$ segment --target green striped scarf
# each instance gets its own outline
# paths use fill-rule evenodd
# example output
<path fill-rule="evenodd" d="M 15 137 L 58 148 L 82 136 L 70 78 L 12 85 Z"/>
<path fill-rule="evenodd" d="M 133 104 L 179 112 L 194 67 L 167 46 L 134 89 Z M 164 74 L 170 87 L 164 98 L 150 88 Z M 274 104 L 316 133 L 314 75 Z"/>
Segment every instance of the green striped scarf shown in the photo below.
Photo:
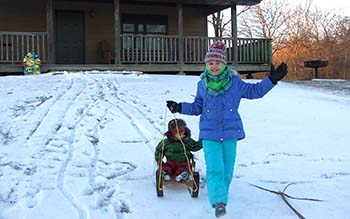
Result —
<path fill-rule="evenodd" d="M 233 76 L 233 72 L 228 69 L 224 64 L 223 67 L 218 75 L 213 75 L 207 67 L 204 72 L 201 75 L 201 83 L 202 81 L 204 87 L 210 95 L 215 96 L 217 96 L 225 93 L 232 85 L 231 80 Z"/>

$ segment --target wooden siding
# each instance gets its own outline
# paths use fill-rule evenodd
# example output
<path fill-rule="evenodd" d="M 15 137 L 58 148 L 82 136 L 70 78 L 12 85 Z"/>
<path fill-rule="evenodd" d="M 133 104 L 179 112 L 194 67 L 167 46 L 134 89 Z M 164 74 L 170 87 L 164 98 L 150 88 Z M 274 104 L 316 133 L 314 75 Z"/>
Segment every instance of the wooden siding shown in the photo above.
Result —
<path fill-rule="evenodd" d="M 205 17 L 193 16 L 185 15 L 184 18 L 184 35 L 187 36 L 207 36 L 207 22 L 206 24 L 207 18 Z"/>
<path fill-rule="evenodd" d="M 1 1 L 0 26 L 0 31 L 7 31 L 30 32 L 46 32 L 46 13 L 45 0 L 31 0 L 30 3 L 25 1 L 21 2 L 21 1 L 10 0 L 6 0 L 5 3 Z"/>

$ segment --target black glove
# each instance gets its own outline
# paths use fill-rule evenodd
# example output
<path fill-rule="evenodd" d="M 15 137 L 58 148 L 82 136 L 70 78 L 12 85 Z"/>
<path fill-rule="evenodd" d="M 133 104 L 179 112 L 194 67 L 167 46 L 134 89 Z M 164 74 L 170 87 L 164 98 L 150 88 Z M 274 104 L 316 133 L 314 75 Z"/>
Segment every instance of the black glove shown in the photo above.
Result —
<path fill-rule="evenodd" d="M 181 113 L 181 104 L 179 104 L 173 101 L 169 100 L 170 101 L 165 101 L 167 102 L 167 106 L 172 113 L 177 113 L 177 112 Z"/>
<path fill-rule="evenodd" d="M 274 65 L 271 64 L 271 71 L 269 75 L 269 77 L 272 83 L 277 84 L 277 82 L 281 80 L 287 73 L 288 72 L 288 68 L 286 64 L 283 61 L 277 68 L 276 70 L 274 66 Z"/>

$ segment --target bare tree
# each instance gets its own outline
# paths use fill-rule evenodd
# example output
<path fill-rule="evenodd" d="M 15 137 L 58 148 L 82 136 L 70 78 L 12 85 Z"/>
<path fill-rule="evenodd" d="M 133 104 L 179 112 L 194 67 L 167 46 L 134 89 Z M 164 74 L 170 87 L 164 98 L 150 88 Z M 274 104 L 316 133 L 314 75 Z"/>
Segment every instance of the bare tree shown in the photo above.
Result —
<path fill-rule="evenodd" d="M 208 22 L 212 25 L 214 29 L 214 33 L 215 37 L 222 37 L 224 31 L 225 25 L 224 20 L 223 22 L 224 17 L 224 13 L 221 12 L 223 11 L 219 11 L 209 16 L 209 18 Z"/>
<path fill-rule="evenodd" d="M 275 45 L 283 45 L 279 42 L 282 42 L 286 40 L 287 36 L 286 32 L 288 27 L 286 24 L 290 17 L 289 4 L 284 0 L 273 0 L 269 1 L 263 1 L 259 4 L 251 7 L 239 20 L 239 35 L 252 38 L 252 37 L 267 38 L 272 39 Z M 276 46 L 273 51 L 275 54 Z"/>
<path fill-rule="evenodd" d="M 231 29 L 231 19 L 229 16 L 225 17 L 225 13 L 223 11 L 219 11 L 210 15 L 208 21 L 212 26 L 214 30 L 214 33 L 215 37 L 230 37 L 232 36 Z M 242 14 L 246 11 L 250 9 L 250 6 L 247 6 L 242 8 L 242 10 L 238 12 L 237 16 L 241 15 Z"/>
<path fill-rule="evenodd" d="M 350 80 L 350 25 L 350 17 L 346 17 L 337 21 L 335 28 L 335 39 L 336 43 L 335 50 L 332 62 L 333 62 L 335 67 L 334 72 L 335 76 L 336 76 L 343 79 Z"/>
<path fill-rule="evenodd" d="M 248 12 L 243 15 L 239 21 L 239 34 L 251 38 L 255 37 L 272 39 L 272 48 L 273 62 L 278 62 L 283 61 L 288 63 L 289 69 L 293 72 L 298 72 L 296 63 L 301 63 L 296 57 L 300 54 L 305 53 L 305 42 L 301 42 L 302 35 L 306 34 L 307 30 L 304 29 L 304 25 L 300 22 L 295 22 L 295 18 L 301 17 L 303 13 L 299 10 L 293 10 L 286 0 L 281 1 L 277 0 L 266 0 L 259 4 L 252 7 Z M 287 78 L 292 79 L 298 76 L 296 76 L 288 74 Z M 293 32 L 298 32 L 299 34 L 293 34 Z"/>
<path fill-rule="evenodd" d="M 289 74 L 288 77 L 290 79 L 299 79 L 301 78 L 308 79 L 312 77 L 308 72 L 303 72 L 304 67 L 303 64 L 305 60 L 305 57 L 310 57 L 311 55 L 312 46 L 311 44 L 313 32 L 315 32 L 314 27 L 314 22 L 312 18 L 312 14 L 309 7 L 303 7 L 299 5 L 294 8 L 290 8 L 287 14 L 283 15 L 285 16 L 284 23 L 286 27 L 284 30 L 283 38 L 281 41 L 279 38 L 280 35 L 273 37 L 274 45 L 273 43 L 274 53 L 274 60 L 278 62 L 281 61 L 287 61 L 290 69 L 293 74 Z"/>
<path fill-rule="evenodd" d="M 309 79 L 313 78 L 313 74 L 312 69 L 306 69 L 303 64 L 307 60 L 329 60 L 328 67 L 320 70 L 320 74 L 324 78 L 349 78 L 348 74 L 350 50 L 349 27 L 349 19 L 345 19 L 330 11 L 327 12 L 311 9 L 311 3 L 303 6 L 299 5 L 293 7 L 285 1 L 271 0 L 266 0 L 261 3 L 252 7 L 239 21 L 239 34 L 248 37 L 259 37 L 272 39 L 273 45 L 273 58 L 274 62 L 279 62 L 283 61 L 288 63 L 290 71 L 288 75 L 288 79 Z"/>

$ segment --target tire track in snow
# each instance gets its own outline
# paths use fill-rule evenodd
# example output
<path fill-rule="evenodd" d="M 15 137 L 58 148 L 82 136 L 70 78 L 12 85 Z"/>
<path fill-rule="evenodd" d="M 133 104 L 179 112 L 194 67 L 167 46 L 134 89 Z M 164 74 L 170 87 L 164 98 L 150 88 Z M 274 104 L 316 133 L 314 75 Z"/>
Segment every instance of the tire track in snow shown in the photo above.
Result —
<path fill-rule="evenodd" d="M 59 128 L 52 132 L 52 137 L 47 140 L 47 144 L 38 152 L 39 156 L 35 159 L 43 160 L 44 169 L 49 168 L 56 165 L 49 164 L 55 161 L 52 160 L 52 153 L 57 153 L 57 151 L 52 149 L 52 148 L 56 147 L 53 141 L 58 140 L 65 143 L 61 146 L 63 151 L 58 151 L 62 155 L 66 156 L 63 162 L 58 169 L 57 174 L 56 186 L 61 193 L 66 199 L 77 211 L 80 219 L 89 218 L 88 212 L 88 208 L 82 205 L 73 194 L 66 189 L 64 185 L 65 177 L 68 165 L 71 161 L 74 150 L 73 145 L 76 133 L 76 128 L 89 112 L 89 109 L 95 104 L 96 100 L 89 102 L 88 106 L 84 106 L 85 111 L 79 116 L 73 113 L 79 111 L 79 105 L 73 106 L 76 104 L 76 100 L 82 96 L 87 87 L 86 85 L 88 80 L 85 75 L 74 75 L 77 77 L 85 77 L 83 80 L 79 79 L 73 79 L 76 81 L 82 82 L 83 86 L 78 86 L 77 82 L 74 83 L 70 92 L 65 93 L 60 100 L 55 103 L 54 107 L 61 107 L 61 111 L 59 111 L 60 116 L 56 116 L 60 119 L 55 121 Z M 51 112 L 58 112 L 54 109 L 49 109 L 52 110 L 47 113 L 47 118 L 53 118 L 56 114 Z M 77 101 L 77 105 L 81 102 Z M 74 87 L 79 88 L 75 90 Z M 52 123 L 51 127 L 55 125 Z"/>
<path fill-rule="evenodd" d="M 74 123 L 74 124 L 69 127 L 72 131 L 70 141 L 68 145 L 68 151 L 66 159 L 63 164 L 62 164 L 58 174 L 57 186 L 66 199 L 74 206 L 77 211 L 79 215 L 79 219 L 90 219 L 89 209 L 78 200 L 76 196 L 65 188 L 64 183 L 66 175 L 67 169 L 73 157 L 74 149 L 73 145 L 76 137 L 76 131 L 77 127 L 90 112 L 93 107 L 102 99 L 96 98 L 91 102 L 90 102 L 84 114 L 79 117 Z M 93 141 L 94 153 L 93 159 L 91 162 L 91 166 L 94 166 L 94 162 L 98 159 L 98 149 L 96 145 L 98 142 L 98 138 L 94 137 L 96 138 L 91 140 Z M 103 120 L 101 119 L 97 124 L 96 123 L 93 127 L 94 130 L 97 130 L 97 128 Z M 104 118 L 107 112 L 105 111 L 103 115 L 99 118 Z M 97 132 L 94 131 L 93 138 Z M 88 80 L 88 76 L 85 76 L 86 80 Z M 90 167 L 89 173 L 90 175 L 90 169 L 94 167 Z M 75 99 L 76 99 L 80 96 L 78 95 Z M 100 88 L 96 89 L 99 90 Z"/>
<path fill-rule="evenodd" d="M 108 110 L 105 110 L 104 114 L 100 118 L 99 122 L 94 126 L 92 135 L 90 136 L 92 141 L 89 141 L 92 143 L 94 151 L 94 154 L 92 159 L 90 162 L 90 167 L 88 173 L 89 179 L 88 179 L 90 187 L 93 188 L 95 187 L 95 183 L 94 178 L 95 180 L 96 166 L 98 159 L 99 161 L 99 156 L 100 150 L 98 147 L 98 143 L 99 139 L 95 136 L 98 136 L 98 131 L 97 127 L 103 122 L 103 118 L 105 117 L 108 112 Z M 100 102 L 103 98 L 103 101 L 105 96 L 104 91 L 105 89 L 97 79 L 93 79 L 98 86 L 100 91 L 103 91 L 101 92 L 100 93 Z"/>
<path fill-rule="evenodd" d="M 147 137 L 143 132 L 142 130 L 146 130 L 146 129 L 142 127 L 143 128 L 140 127 L 134 118 L 131 113 L 129 113 L 117 104 L 109 100 L 109 99 L 113 98 L 117 98 L 118 103 L 123 102 L 121 98 L 117 95 L 119 94 L 117 92 L 116 94 L 108 95 L 112 97 L 110 98 L 106 98 L 105 101 L 111 105 L 119 110 L 130 122 L 130 123 L 134 128 L 139 135 L 143 140 L 148 146 L 151 151 L 153 151 L 153 146 L 150 145 L 150 141 Z M 116 88 L 110 78 L 109 80 L 104 82 L 103 84 L 105 84 L 109 89 L 107 90 L 110 90 L 112 88 L 110 87 L 111 85 L 113 90 L 117 91 L 118 90 L 117 86 Z M 107 94 L 108 94 L 106 87 L 104 88 Z M 147 117 L 146 120 L 148 121 Z M 116 95 L 116 97 L 113 96 Z"/>
<path fill-rule="evenodd" d="M 70 90 L 73 84 L 73 80 L 65 80 L 62 83 L 60 79 L 59 82 L 53 90 L 58 91 L 54 94 L 50 93 L 50 96 L 46 93 L 34 98 L 27 98 L 17 105 L 14 109 L 16 117 L 11 119 L 7 129 L 12 131 L 10 132 L 16 133 L 16 138 L 14 138 L 18 145 L 24 145 L 38 128 L 41 122 L 46 115 L 50 109 L 64 94 L 66 92 Z M 17 130 L 16 127 L 20 127 L 25 125 L 26 129 Z M 22 89 L 28 89 L 27 87 L 23 86 L 22 85 Z"/>
<path fill-rule="evenodd" d="M 138 113 L 144 117 L 154 129 L 156 131 L 161 135 L 163 135 L 163 132 L 159 126 L 156 126 L 154 120 L 141 110 L 142 107 L 146 107 L 148 108 L 147 111 L 151 113 L 151 109 L 145 104 L 138 104 L 134 96 L 128 95 L 127 92 L 123 92 L 126 98 L 121 99 L 120 97 L 123 96 L 117 91 L 121 90 L 121 85 L 117 79 L 118 78 L 114 78 L 114 79 L 112 82 L 112 84 L 117 92 L 117 96 L 119 97 L 119 100 L 131 107 L 135 109 Z M 129 100 L 133 100 L 130 104 L 130 101 Z"/>
<path fill-rule="evenodd" d="M 52 106 L 46 114 L 39 126 L 28 141 L 26 143 L 32 146 L 34 142 L 36 146 L 37 145 L 41 145 L 41 147 L 37 148 L 34 152 L 31 157 L 33 158 L 40 159 L 44 156 L 50 143 L 55 137 L 58 133 L 62 127 L 62 125 L 67 114 L 71 107 L 86 88 L 86 81 L 82 81 L 84 82 L 82 87 L 74 88 L 79 85 L 75 81 L 70 90 L 60 97 Z M 52 118 L 56 118 L 53 122 Z"/>
<path fill-rule="evenodd" d="M 71 79 L 70 82 L 69 86 L 67 87 L 67 91 L 61 93 L 52 100 L 52 103 L 45 105 L 46 109 L 44 113 L 39 117 L 34 127 L 30 132 L 26 139 L 27 143 L 31 139 L 33 135 L 37 132 L 39 128 L 43 123 L 43 122 L 48 115 L 52 108 L 54 106 L 62 100 L 63 96 L 67 95 L 71 90 L 75 83 L 75 81 Z"/>
<path fill-rule="evenodd" d="M 147 146 L 152 153 L 154 149 L 154 146 L 150 144 L 150 141 L 144 133 L 143 134 L 142 128 L 139 127 L 135 121 L 135 120 L 132 115 L 123 109 L 118 105 L 108 100 L 105 100 L 114 107 L 118 109 L 130 122 L 130 123 L 134 128 L 138 134 L 143 140 L 143 141 Z"/>
<path fill-rule="evenodd" d="M 65 118 L 75 100 L 80 96 L 86 87 L 86 83 L 83 81 L 82 85 L 70 80 L 71 83 L 67 92 L 63 92 L 59 94 L 54 102 L 49 107 L 44 113 L 41 121 L 33 135 L 26 142 L 27 146 L 31 146 L 33 148 L 31 153 L 30 159 L 33 160 L 21 168 L 25 169 L 24 174 L 20 177 L 16 177 L 14 191 L 19 192 L 15 194 L 18 198 L 17 201 L 30 195 L 31 201 L 27 205 L 31 208 L 36 205 L 36 196 L 41 190 L 54 189 L 54 187 L 51 187 L 52 179 L 47 179 L 47 177 L 58 176 L 54 169 L 58 166 L 57 163 L 61 161 L 53 156 L 51 152 L 59 152 L 59 156 L 65 155 L 65 152 L 52 150 L 52 148 L 48 149 L 46 148 L 55 146 L 50 144 L 53 139 L 58 139 L 58 133 Z M 47 133 L 51 133 L 48 136 Z M 39 137 L 36 140 L 35 137 Z"/>
<path fill-rule="evenodd" d="M 76 126 L 84 117 L 86 113 L 77 118 L 70 127 L 63 127 L 63 125 L 73 106 L 76 101 L 82 94 L 86 89 L 86 80 L 82 80 L 74 78 L 74 82 L 70 88 L 69 91 L 64 94 L 54 103 L 50 109 L 45 115 L 40 125 L 44 127 L 47 126 L 42 132 L 47 132 L 47 128 L 51 128 L 51 136 L 47 136 L 47 138 L 44 144 L 44 148 L 40 150 L 39 155 L 36 159 L 42 160 L 46 163 L 50 161 L 50 157 L 51 153 L 56 151 L 54 151 L 47 149 L 50 145 L 52 147 L 50 143 L 55 139 L 60 139 L 60 132 L 64 128 L 70 129 L 70 137 L 71 141 L 65 137 L 64 141 L 69 144 L 65 144 L 68 150 L 61 153 L 66 155 L 65 159 L 58 170 L 56 186 L 61 193 L 67 200 L 77 211 L 80 219 L 87 218 L 85 213 L 87 210 L 78 202 L 74 196 L 65 189 L 64 185 L 64 181 L 66 170 L 68 164 L 71 160 L 73 151 L 72 145 L 75 134 L 75 130 Z M 49 120 L 53 118 L 59 118 L 53 123 L 45 124 L 46 120 Z M 40 135 L 41 130 L 37 129 L 33 136 L 34 138 L 36 134 Z M 81 75 L 76 75 L 77 78 Z M 79 85 L 82 81 L 82 86 Z M 79 83 L 76 81 L 79 80 Z"/>
<path fill-rule="evenodd" d="M 102 191 L 98 193 L 102 205 L 105 205 L 106 203 L 110 204 L 113 208 L 114 213 L 116 218 L 120 219 L 124 217 L 123 214 L 130 212 L 130 208 L 126 203 L 126 201 L 120 198 L 116 201 L 113 200 L 113 197 L 117 196 L 117 191 L 116 189 L 117 183 L 113 183 L 111 180 L 112 185 L 108 185 L 103 188 Z M 96 140 L 92 142 L 94 149 L 94 156 L 90 163 L 89 176 L 89 184 L 91 188 L 96 188 L 99 186 L 96 182 L 96 175 L 97 171 L 96 169 L 98 160 L 99 161 L 105 162 L 99 159 L 100 150 L 98 142 L 99 130 L 100 125 L 104 122 L 103 120 L 110 111 L 110 107 L 105 107 L 104 114 L 100 117 L 99 122 L 94 128 L 91 137 Z M 94 79 L 96 83 L 100 88 L 101 100 L 110 105 L 116 106 L 110 101 L 109 101 L 107 97 L 113 97 L 113 93 L 111 96 L 110 93 L 109 80 L 106 81 L 104 78 L 101 78 L 101 81 Z M 133 165 L 127 162 L 121 162 L 129 165 L 132 167 Z M 131 171 L 123 173 L 122 175 L 126 174 Z M 133 171 L 135 167 L 130 169 Z"/>
<path fill-rule="evenodd" d="M 35 129 L 34 129 L 32 134 L 26 142 L 25 145 L 34 145 L 39 146 L 32 155 L 33 158 L 36 158 L 37 154 L 41 158 L 41 154 L 48 145 L 54 138 L 62 127 L 62 124 L 65 117 L 71 106 L 75 103 L 76 99 L 80 96 L 86 87 L 86 81 L 80 79 L 76 76 L 71 80 L 73 81 L 67 92 L 59 96 L 49 109 L 43 116 L 42 119 Z M 51 119 L 55 117 L 55 120 Z"/>
<path fill-rule="evenodd" d="M 138 123 L 135 121 L 139 120 L 136 118 L 136 114 L 140 115 L 140 116 L 142 120 L 141 122 L 146 121 L 148 122 L 154 131 L 162 135 L 162 133 L 159 128 L 155 125 L 153 120 L 151 119 L 135 105 L 130 103 L 126 100 L 130 98 L 130 97 L 126 95 L 121 95 L 119 91 L 121 89 L 121 85 L 120 84 L 116 78 L 115 77 L 112 81 L 108 81 L 112 84 L 110 85 L 115 92 L 116 97 L 119 104 L 118 105 L 111 102 L 110 101 L 108 102 L 117 108 L 130 120 L 132 125 L 136 130 L 146 144 L 152 154 L 154 150 L 154 146 L 149 139 L 144 133 L 149 133 L 151 134 L 149 130 Z M 125 107 L 120 107 L 119 103 Z M 125 108 L 130 110 L 125 110 L 122 108 Z M 134 114 L 127 112 L 129 111 L 134 113 Z"/>

